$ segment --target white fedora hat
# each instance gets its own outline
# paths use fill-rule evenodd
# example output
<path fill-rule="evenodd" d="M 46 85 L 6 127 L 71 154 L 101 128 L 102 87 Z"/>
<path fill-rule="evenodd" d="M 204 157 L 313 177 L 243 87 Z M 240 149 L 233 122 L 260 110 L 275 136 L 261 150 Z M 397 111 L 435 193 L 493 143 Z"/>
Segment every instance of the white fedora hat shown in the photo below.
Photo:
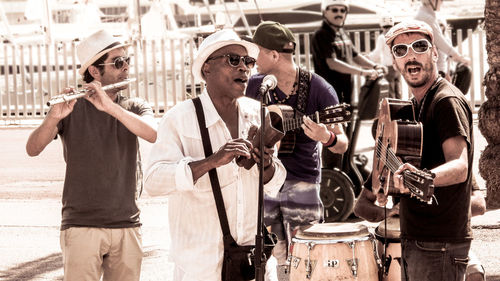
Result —
<path fill-rule="evenodd" d="M 199 47 L 194 59 L 192 67 L 192 73 L 196 81 L 204 80 L 201 71 L 202 66 L 210 55 L 219 49 L 226 46 L 235 44 L 245 47 L 248 53 L 248 56 L 252 57 L 256 59 L 259 53 L 259 47 L 253 43 L 246 41 L 242 40 L 233 30 L 227 29 L 223 29 L 212 34 L 203 40 Z"/>
<path fill-rule="evenodd" d="M 118 48 L 130 46 L 130 44 L 125 44 L 121 42 L 110 33 L 104 30 L 101 30 L 94 33 L 88 37 L 83 40 L 77 47 L 77 55 L 81 65 L 79 72 L 80 75 L 83 75 L 87 68 L 91 65 L 103 55 L 110 51 Z"/>

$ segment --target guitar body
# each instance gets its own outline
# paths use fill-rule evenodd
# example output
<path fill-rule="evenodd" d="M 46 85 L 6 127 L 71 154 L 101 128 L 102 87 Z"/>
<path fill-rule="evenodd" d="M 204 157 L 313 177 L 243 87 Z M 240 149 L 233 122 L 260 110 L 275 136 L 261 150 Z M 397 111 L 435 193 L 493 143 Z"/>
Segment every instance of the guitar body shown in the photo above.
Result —
<path fill-rule="evenodd" d="M 389 187 L 393 185 L 392 180 L 392 172 L 398 168 L 394 163 L 400 161 L 392 158 L 397 157 L 402 161 L 413 165 L 419 168 L 422 152 L 423 130 L 421 123 L 416 122 L 412 102 L 386 98 L 381 101 L 379 112 L 379 118 L 377 126 L 376 139 L 376 145 L 374 151 L 372 175 L 372 189 L 375 194 L 382 188 L 387 195 Z M 392 165 L 392 167 L 387 167 L 387 165 Z"/>

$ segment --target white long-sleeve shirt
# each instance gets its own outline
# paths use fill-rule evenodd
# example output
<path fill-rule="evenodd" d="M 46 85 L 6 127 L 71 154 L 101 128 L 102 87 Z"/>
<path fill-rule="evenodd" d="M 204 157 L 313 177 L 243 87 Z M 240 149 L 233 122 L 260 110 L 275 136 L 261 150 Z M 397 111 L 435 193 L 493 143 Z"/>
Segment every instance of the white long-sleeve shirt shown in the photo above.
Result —
<path fill-rule="evenodd" d="M 183 273 L 182 281 L 206 280 L 220 280 L 222 267 L 223 250 L 222 233 L 208 173 L 200 177 L 194 184 L 191 169 L 188 163 L 205 158 L 199 127 L 193 103 L 189 100 L 177 105 L 166 113 L 159 124 L 157 141 L 152 147 L 148 163 L 146 164 L 145 183 L 146 191 L 152 195 L 168 195 L 168 218 L 172 244 L 170 249 L 171 259 Z M 254 245 L 257 226 L 257 213 L 259 170 L 256 164 L 249 170 L 239 166 L 233 161 L 217 169 L 218 176 L 223 196 L 231 234 L 239 245 Z M 209 96 L 206 91 L 200 96 L 214 153 L 232 138 L 227 127 L 217 112 Z M 239 137 L 246 138 L 251 124 L 260 125 L 260 103 L 247 97 L 238 98 L 239 117 Z M 265 192 L 275 197 L 286 177 L 286 172 L 284 167 L 275 155 L 274 160 L 276 167 L 273 178 L 264 187 Z"/>
<path fill-rule="evenodd" d="M 385 40 L 385 36 L 384 34 L 380 34 L 377 38 L 375 46 L 375 49 L 369 54 L 369 58 L 373 61 L 379 64 L 381 64 L 385 66 L 392 66 L 393 64 L 392 56 L 391 51 L 389 47 L 386 43 Z"/>
<path fill-rule="evenodd" d="M 446 72 L 446 56 L 451 57 L 454 61 L 461 57 L 460 53 L 454 48 L 450 40 L 448 40 L 442 32 L 439 25 L 438 16 L 434 10 L 428 6 L 422 5 L 419 9 L 414 19 L 425 22 L 432 28 L 434 37 L 434 43 L 440 53 L 437 64 L 440 71 Z"/>

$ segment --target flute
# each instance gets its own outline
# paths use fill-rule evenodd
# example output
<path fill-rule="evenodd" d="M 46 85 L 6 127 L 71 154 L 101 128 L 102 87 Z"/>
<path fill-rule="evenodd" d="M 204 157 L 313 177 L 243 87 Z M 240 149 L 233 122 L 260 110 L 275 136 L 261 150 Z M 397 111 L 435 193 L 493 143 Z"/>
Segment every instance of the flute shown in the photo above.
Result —
<path fill-rule="evenodd" d="M 49 100 L 46 102 L 47 106 L 51 106 L 55 104 L 66 102 L 83 97 L 87 94 L 88 90 L 83 89 L 74 92 L 70 94 L 66 94 L 58 95 L 53 97 Z M 123 81 L 112 84 L 107 85 L 102 87 L 102 90 L 106 91 L 109 90 L 113 89 L 118 88 L 136 81 L 136 78 L 130 78 L 132 79 L 127 79 Z"/>

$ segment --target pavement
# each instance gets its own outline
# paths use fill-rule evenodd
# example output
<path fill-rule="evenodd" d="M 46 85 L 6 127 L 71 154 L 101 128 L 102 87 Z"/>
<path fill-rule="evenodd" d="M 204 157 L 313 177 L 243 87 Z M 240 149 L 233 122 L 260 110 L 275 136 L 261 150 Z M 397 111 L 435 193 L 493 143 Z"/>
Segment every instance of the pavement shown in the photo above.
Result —
<path fill-rule="evenodd" d="M 13 125 L 0 126 L 0 181 L 0 244 L 0 280 L 63 280 L 62 259 L 59 244 L 59 227 L 61 216 L 61 197 L 65 166 L 62 156 L 61 144 L 59 140 L 51 142 L 40 155 L 32 158 L 25 154 L 25 143 L 35 124 L 27 122 L 17 122 Z M 144 193 L 139 202 L 142 212 L 144 257 L 141 280 L 172 280 L 173 265 L 168 259 L 170 240 L 168 236 L 167 211 L 168 199 L 164 197 L 151 197 Z M 488 281 L 500 281 L 500 210 L 488 210 L 484 215 L 472 218 L 472 225 L 475 239 L 472 243 L 472 248 L 478 256 L 486 270 Z M 362 123 L 356 151 L 365 154 L 371 160 L 373 141 L 370 132 L 371 123 Z M 477 170 L 479 155 L 486 145 L 486 142 L 478 130 L 476 121 L 475 132 L 475 144 L 474 171 L 479 185 L 484 188 L 484 182 Z M 144 158 L 147 158 L 151 144 L 141 141 L 141 149 Z M 377 224 L 368 224 L 371 230 Z"/>

